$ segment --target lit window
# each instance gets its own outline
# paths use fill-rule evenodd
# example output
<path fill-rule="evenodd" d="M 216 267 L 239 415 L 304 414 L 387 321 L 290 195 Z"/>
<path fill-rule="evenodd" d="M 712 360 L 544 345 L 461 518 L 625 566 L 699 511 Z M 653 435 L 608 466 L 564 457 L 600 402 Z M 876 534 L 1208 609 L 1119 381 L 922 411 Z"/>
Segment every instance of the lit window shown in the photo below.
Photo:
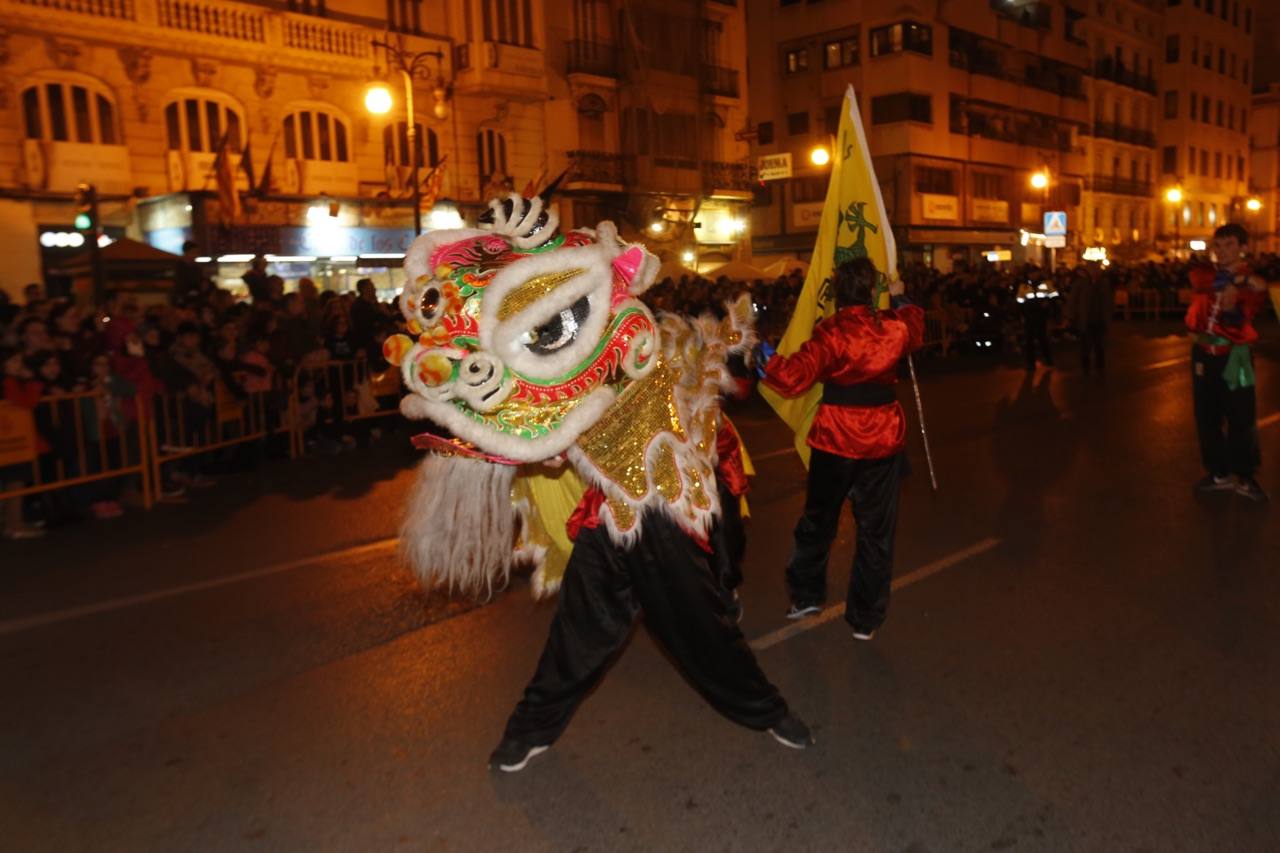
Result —
<path fill-rule="evenodd" d="M 330 107 L 315 106 L 298 109 L 286 115 L 283 126 L 284 145 L 286 157 L 313 161 L 350 162 L 347 133 L 348 124 L 345 119 Z"/>
<path fill-rule="evenodd" d="M 105 86 L 89 78 L 81 78 L 78 74 L 45 81 L 32 83 L 22 91 L 23 129 L 27 138 L 58 142 L 71 142 L 85 144 L 120 145 L 120 135 L 116 120 L 114 98 Z"/>

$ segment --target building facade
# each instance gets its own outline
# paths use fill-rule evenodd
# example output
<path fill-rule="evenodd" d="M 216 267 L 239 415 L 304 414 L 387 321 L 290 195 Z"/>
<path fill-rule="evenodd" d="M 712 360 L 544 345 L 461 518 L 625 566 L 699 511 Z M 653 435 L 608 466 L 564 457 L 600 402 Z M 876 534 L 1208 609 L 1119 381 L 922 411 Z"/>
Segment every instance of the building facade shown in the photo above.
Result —
<path fill-rule="evenodd" d="M 741 219 L 753 185 L 748 146 L 739 133 L 746 125 L 744 10 L 733 0 L 657 0 L 640 5 L 617 0 L 437 0 L 240 2 L 224 0 L 0 0 L 0 233 L 17 257 L 0 278 L 0 285 L 14 292 L 84 246 L 73 227 L 76 188 L 83 182 L 96 187 L 106 233 L 134 237 L 175 253 L 192 238 L 227 283 L 235 283 L 250 255 L 264 253 L 285 277 L 312 275 L 323 286 L 346 287 L 354 277 L 372 274 L 383 288 L 396 285 L 393 269 L 412 238 L 412 164 L 417 159 L 420 182 L 443 161 L 436 205 L 421 214 L 426 228 L 448 226 L 473 217 L 496 192 L 543 186 L 562 171 L 561 212 L 566 223 L 591 225 L 608 216 L 664 254 L 727 260 L 742 237 Z M 400 74 L 381 40 L 420 58 L 413 82 L 417 141 L 411 152 Z M 385 80 L 395 99 L 389 114 L 373 116 L 363 105 L 368 85 Z M 222 151 L 243 199 L 240 211 L 227 210 L 227 194 L 218 195 Z"/>
<path fill-rule="evenodd" d="M 1193 241 L 1207 241 L 1216 227 L 1228 221 L 1245 221 L 1248 215 L 1250 146 L 1249 133 L 1254 50 L 1254 28 L 1257 0 L 1167 0 L 1164 10 L 1165 40 L 1163 71 L 1161 75 L 1160 172 L 1165 193 L 1160 196 L 1163 242 L 1185 253 Z M 1180 190 L 1180 200 L 1172 201 L 1166 190 L 1174 186 Z"/>
<path fill-rule="evenodd" d="M 1280 52 L 1275 49 L 1280 43 L 1280 7 L 1265 4 L 1256 10 L 1254 41 L 1256 58 L 1249 129 L 1250 137 L 1250 190 L 1256 204 L 1248 204 L 1246 218 L 1255 249 L 1271 252 L 1280 252 L 1280 139 Z"/>

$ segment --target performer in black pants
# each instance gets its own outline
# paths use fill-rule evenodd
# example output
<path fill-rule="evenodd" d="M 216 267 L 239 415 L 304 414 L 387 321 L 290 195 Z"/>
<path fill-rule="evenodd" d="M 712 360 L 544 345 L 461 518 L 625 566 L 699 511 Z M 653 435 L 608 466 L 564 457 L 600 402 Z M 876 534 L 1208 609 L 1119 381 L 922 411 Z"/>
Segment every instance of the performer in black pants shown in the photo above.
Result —
<path fill-rule="evenodd" d="M 904 471 L 905 418 L 894 392 L 899 361 L 923 343 L 924 311 L 900 300 L 901 283 L 889 285 L 898 307 L 886 312 L 874 308 L 880 276 L 872 262 L 862 257 L 842 264 L 836 271 L 834 290 L 839 311 L 814 327 L 812 338 L 791 356 L 775 356 L 766 364 L 764 382 L 784 396 L 799 396 L 818 382 L 824 383 L 823 399 L 806 439 L 812 451 L 805 511 L 795 530 L 795 548 L 786 574 L 792 605 L 786 618 L 799 619 L 819 613 L 825 597 L 827 559 L 844 500 L 850 497 L 858 527 L 857 547 L 845 616 L 858 639 L 870 639 L 885 618 L 890 588 L 899 481 Z"/>

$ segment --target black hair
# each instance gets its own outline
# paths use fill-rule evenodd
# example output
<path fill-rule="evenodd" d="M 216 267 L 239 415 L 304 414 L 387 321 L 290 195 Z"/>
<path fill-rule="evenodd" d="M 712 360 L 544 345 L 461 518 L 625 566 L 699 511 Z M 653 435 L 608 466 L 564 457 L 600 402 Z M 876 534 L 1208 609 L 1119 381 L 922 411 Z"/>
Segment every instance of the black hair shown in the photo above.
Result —
<path fill-rule="evenodd" d="M 201 335 L 201 329 L 199 325 L 190 321 L 184 321 L 177 327 L 176 336 L 180 338 L 185 335 L 190 334 Z"/>
<path fill-rule="evenodd" d="M 874 263 L 869 258 L 861 257 L 845 261 L 836 268 L 833 283 L 833 288 L 837 304 L 840 308 L 856 306 L 871 306 L 880 274 Z"/>
<path fill-rule="evenodd" d="M 1235 237 L 1242 246 L 1248 244 L 1249 238 L 1248 232 L 1240 223 L 1230 222 L 1218 227 L 1214 232 L 1213 237 L 1216 239 L 1222 238 L 1223 239 Z"/>

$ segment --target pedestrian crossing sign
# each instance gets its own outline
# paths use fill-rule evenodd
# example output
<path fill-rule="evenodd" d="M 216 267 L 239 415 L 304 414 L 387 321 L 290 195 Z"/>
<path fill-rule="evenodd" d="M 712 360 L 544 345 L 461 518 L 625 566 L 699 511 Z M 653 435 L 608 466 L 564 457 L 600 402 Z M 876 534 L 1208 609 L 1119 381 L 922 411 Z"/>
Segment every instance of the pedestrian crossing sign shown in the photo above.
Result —
<path fill-rule="evenodd" d="M 1064 211 L 1046 211 L 1043 216 L 1044 228 L 1044 236 L 1066 235 L 1067 231 L 1067 213 Z"/>

